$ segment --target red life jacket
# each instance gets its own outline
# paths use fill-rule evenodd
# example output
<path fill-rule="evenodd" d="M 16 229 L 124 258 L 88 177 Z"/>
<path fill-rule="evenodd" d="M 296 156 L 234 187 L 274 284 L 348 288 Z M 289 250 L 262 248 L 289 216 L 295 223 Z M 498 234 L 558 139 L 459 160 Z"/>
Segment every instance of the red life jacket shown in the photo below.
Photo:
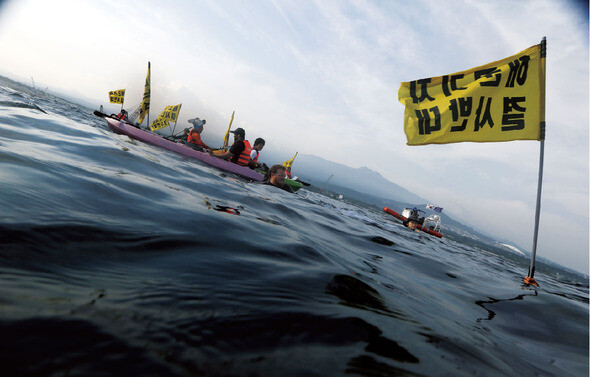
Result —
<path fill-rule="evenodd" d="M 126 116 L 125 114 L 120 113 L 119 112 L 118 117 L 120 120 L 125 120 Z"/>
<path fill-rule="evenodd" d="M 252 161 L 258 161 L 258 158 L 260 153 L 261 152 L 257 151 L 256 156 L 253 160 L 252 158 Z"/>
<path fill-rule="evenodd" d="M 237 161 L 237 164 L 244 166 L 248 165 L 250 161 L 250 154 L 252 150 L 252 148 L 248 140 L 243 140 L 245 147 L 245 148 L 240 155 Z"/>

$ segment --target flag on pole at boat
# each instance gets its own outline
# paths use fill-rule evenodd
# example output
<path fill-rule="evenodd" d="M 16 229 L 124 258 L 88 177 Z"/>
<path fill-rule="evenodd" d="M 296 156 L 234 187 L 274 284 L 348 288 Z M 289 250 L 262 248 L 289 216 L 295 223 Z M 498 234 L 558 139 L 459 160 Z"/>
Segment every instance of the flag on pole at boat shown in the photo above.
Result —
<path fill-rule="evenodd" d="M 153 131 L 169 126 L 169 121 L 177 122 L 179 112 L 181 108 L 182 104 L 178 104 L 180 105 L 176 105 L 166 106 L 165 108 L 152 123 L 150 126 L 151 130 Z"/>
<path fill-rule="evenodd" d="M 110 103 L 122 104 L 124 103 L 125 89 L 121 89 L 117 90 L 111 91 L 109 93 L 109 99 Z"/>
<path fill-rule="evenodd" d="M 148 124 L 149 122 L 149 114 L 151 94 L 151 77 L 150 73 L 151 69 L 151 65 L 148 61 L 148 69 L 145 84 L 143 97 L 140 109 L 140 115 L 138 121 L 141 124 L 146 116 L 148 116 Z"/>

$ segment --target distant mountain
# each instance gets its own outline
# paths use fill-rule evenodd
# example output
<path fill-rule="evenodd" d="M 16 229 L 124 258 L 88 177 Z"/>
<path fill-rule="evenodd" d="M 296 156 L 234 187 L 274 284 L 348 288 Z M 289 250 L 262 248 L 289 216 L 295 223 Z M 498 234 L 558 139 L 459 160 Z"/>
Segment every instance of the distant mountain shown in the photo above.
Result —
<path fill-rule="evenodd" d="M 416 203 L 426 203 L 427 200 L 386 179 L 379 173 L 365 167 L 357 168 L 353 168 L 312 155 L 301 154 L 297 156 L 295 163 L 294 172 L 301 173 L 301 178 L 310 180 L 313 185 L 320 187 L 330 178 L 326 187 L 336 186 L 343 187 L 354 190 L 358 192 L 388 199 L 393 199 L 401 202 Z"/>

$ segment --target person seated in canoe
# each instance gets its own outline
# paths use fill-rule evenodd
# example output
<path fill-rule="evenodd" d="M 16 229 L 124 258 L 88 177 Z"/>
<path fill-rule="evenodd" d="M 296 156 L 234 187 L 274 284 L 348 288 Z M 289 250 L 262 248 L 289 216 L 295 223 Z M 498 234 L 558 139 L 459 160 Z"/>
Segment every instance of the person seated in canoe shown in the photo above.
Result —
<path fill-rule="evenodd" d="M 236 128 L 235 130 L 229 132 L 234 134 L 234 142 L 230 148 L 229 151 L 220 153 L 211 153 L 209 154 L 215 157 L 224 159 L 242 166 L 248 166 L 250 159 L 250 155 L 252 148 L 249 142 L 245 138 L 245 132 L 243 128 Z"/>
<path fill-rule="evenodd" d="M 249 164 L 248 164 L 251 169 L 262 168 L 263 164 L 261 162 L 257 162 L 261 151 L 265 145 L 265 140 L 261 138 L 257 138 L 255 141 L 251 151 Z"/>
<path fill-rule="evenodd" d="M 285 167 L 280 164 L 274 164 L 269 170 L 266 174 L 262 184 L 272 185 L 279 188 L 291 193 L 295 193 L 294 192 L 290 185 L 285 184 L 286 172 Z"/>
<path fill-rule="evenodd" d="M 122 109 L 121 108 L 121 112 L 116 116 L 122 121 L 126 121 L 128 117 L 128 114 L 126 110 Z"/>
<path fill-rule="evenodd" d="M 185 129 L 185 133 L 188 130 L 186 141 L 188 145 L 196 149 L 210 150 L 211 148 L 203 142 L 200 135 L 203 131 L 206 120 L 201 120 L 198 118 L 193 119 L 189 119 L 189 123 L 194 124 L 192 129 L 189 128 Z"/>

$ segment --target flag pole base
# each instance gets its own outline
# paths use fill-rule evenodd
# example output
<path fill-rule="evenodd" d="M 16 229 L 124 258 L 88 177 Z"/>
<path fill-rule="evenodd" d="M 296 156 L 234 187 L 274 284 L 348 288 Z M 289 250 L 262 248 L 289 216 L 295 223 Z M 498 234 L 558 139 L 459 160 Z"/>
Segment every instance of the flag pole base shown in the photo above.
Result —
<path fill-rule="evenodd" d="M 536 282 L 534 278 L 528 276 L 523 279 L 524 284 L 529 285 L 533 285 L 537 287 L 539 287 L 539 284 Z"/>

